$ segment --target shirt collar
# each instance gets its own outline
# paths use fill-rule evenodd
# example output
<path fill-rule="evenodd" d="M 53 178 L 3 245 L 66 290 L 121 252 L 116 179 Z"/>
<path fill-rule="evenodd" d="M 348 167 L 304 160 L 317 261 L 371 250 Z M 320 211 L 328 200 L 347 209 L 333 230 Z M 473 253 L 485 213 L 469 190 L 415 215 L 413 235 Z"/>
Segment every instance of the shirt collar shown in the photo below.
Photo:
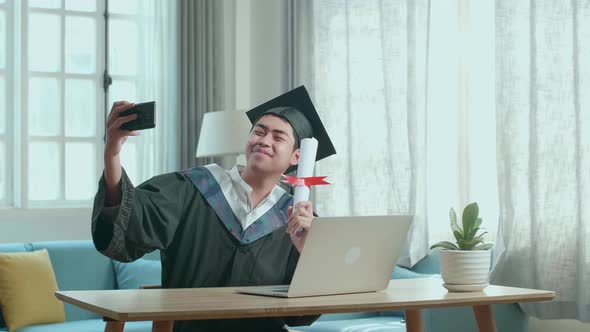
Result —
<path fill-rule="evenodd" d="M 241 172 L 244 168 L 243 166 L 235 165 L 232 169 L 228 171 L 229 176 L 234 184 L 234 188 L 239 191 L 245 194 L 250 202 L 250 196 L 253 190 L 251 186 L 240 176 Z M 277 202 L 278 200 L 286 191 L 278 185 L 275 185 L 271 192 L 263 201 L 270 198 L 273 202 Z"/>
<path fill-rule="evenodd" d="M 233 182 L 237 185 L 239 189 L 246 193 L 248 197 L 249 197 L 253 190 L 249 184 L 244 181 L 240 174 L 240 173 L 243 169 L 243 166 L 241 166 L 235 165 L 228 173 Z"/>

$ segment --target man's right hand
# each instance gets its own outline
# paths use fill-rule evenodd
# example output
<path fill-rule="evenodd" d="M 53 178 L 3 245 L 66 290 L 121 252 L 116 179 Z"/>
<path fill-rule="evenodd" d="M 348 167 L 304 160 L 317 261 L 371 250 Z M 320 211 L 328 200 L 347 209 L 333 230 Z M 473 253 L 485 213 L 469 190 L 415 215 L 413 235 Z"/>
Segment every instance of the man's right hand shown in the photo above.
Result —
<path fill-rule="evenodd" d="M 135 104 L 125 101 L 118 101 L 113 104 L 110 113 L 107 119 L 106 128 L 106 141 L 104 151 L 104 177 L 106 184 L 107 193 L 105 202 L 107 206 L 114 206 L 120 204 L 122 196 L 120 183 L 122 174 L 119 154 L 123 145 L 129 136 L 137 136 L 140 134 L 136 131 L 131 131 L 120 129 L 121 125 L 137 118 L 136 114 L 122 117 L 118 117 L 120 113 L 135 106 Z"/>
<path fill-rule="evenodd" d="M 118 101 L 113 104 L 110 114 L 107 119 L 106 128 L 107 126 L 106 135 L 106 141 L 104 153 L 105 157 L 116 157 L 119 155 L 122 146 L 127 139 L 128 136 L 137 136 L 140 134 L 136 131 L 131 131 L 120 129 L 121 125 L 136 119 L 138 115 L 134 114 L 122 117 L 118 117 L 120 113 L 129 109 L 133 108 L 136 104 L 125 101 Z"/>

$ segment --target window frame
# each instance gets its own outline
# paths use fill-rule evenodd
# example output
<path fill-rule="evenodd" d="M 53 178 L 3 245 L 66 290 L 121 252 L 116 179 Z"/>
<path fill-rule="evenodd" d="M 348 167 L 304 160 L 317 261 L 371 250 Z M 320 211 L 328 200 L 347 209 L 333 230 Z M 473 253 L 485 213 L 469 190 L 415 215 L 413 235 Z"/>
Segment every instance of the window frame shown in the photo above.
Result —
<path fill-rule="evenodd" d="M 19 6 L 15 5 L 15 1 L 7 0 L 3 3 L 0 3 L 0 7 L 5 13 L 6 34 L 5 39 L 6 44 L 5 51 L 5 67 L 0 70 L 0 74 L 4 79 L 5 98 L 4 102 L 5 112 L 5 130 L 3 134 L 0 134 L 0 142 L 4 143 L 5 163 L 5 168 L 0 170 L 3 174 L 0 175 L 5 177 L 5 197 L 0 199 L 0 208 L 9 207 L 13 207 L 16 200 L 16 190 L 18 183 L 15 186 L 15 179 L 20 178 L 17 170 L 18 163 L 16 162 L 14 145 L 20 143 L 15 138 L 15 125 L 13 112 L 8 111 L 14 109 L 16 101 L 14 97 L 19 90 L 12 82 L 16 82 L 17 78 L 15 76 L 18 71 L 14 70 L 15 66 L 19 64 L 19 48 L 17 46 L 18 39 L 12 34 L 7 31 L 13 30 L 19 22 L 15 14 Z"/>

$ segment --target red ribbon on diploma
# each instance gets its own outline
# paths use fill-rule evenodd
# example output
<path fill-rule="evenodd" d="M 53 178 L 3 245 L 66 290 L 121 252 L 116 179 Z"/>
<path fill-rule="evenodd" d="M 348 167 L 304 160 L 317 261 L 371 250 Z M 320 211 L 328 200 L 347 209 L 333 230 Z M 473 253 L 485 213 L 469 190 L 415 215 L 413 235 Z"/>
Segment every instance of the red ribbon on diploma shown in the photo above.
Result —
<path fill-rule="evenodd" d="M 324 180 L 327 176 L 304 177 L 300 177 L 292 176 L 282 175 L 285 179 L 280 180 L 282 181 L 282 182 L 296 186 L 305 186 L 310 187 L 313 185 L 324 185 L 331 184 Z"/>

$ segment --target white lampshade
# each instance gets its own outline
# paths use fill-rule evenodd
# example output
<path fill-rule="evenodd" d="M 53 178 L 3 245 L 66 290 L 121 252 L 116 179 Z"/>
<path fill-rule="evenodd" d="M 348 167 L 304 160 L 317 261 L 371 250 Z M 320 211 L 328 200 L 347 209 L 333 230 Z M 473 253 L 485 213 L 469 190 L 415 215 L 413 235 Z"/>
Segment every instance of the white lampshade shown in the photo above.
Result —
<path fill-rule="evenodd" d="M 251 126 L 252 126 L 244 111 L 218 111 L 205 113 L 203 119 L 196 153 L 196 157 L 220 156 L 244 153 L 245 148 Z"/>

